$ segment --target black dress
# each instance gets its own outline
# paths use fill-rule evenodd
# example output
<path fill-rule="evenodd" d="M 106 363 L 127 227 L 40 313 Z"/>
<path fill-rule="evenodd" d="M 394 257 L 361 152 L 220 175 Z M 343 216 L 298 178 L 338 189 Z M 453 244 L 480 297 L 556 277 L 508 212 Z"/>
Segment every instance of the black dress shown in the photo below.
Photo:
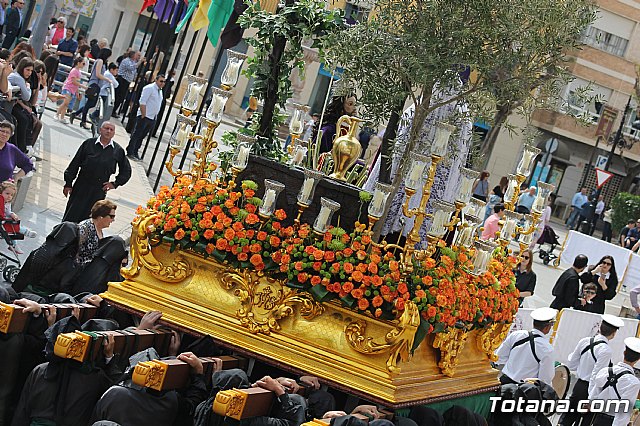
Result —
<path fill-rule="evenodd" d="M 127 183 L 131 176 L 131 167 L 122 147 L 114 142 L 104 148 L 97 138 L 91 138 L 84 141 L 64 173 L 65 187 L 71 187 L 72 191 L 67 204 L 63 220 L 77 223 L 85 219 L 89 218 L 91 209 L 95 202 L 105 198 L 106 192 L 102 189 L 104 184 L 110 181 L 111 177 L 116 171 L 116 165 L 119 172 L 113 183 L 116 188 Z"/>
<path fill-rule="evenodd" d="M 521 292 L 529 292 L 534 293 L 537 278 L 535 272 L 531 271 L 532 272 L 521 272 L 519 268 L 515 268 L 514 273 L 516 277 L 516 288 Z M 519 297 L 520 307 L 524 299 L 524 297 Z"/>

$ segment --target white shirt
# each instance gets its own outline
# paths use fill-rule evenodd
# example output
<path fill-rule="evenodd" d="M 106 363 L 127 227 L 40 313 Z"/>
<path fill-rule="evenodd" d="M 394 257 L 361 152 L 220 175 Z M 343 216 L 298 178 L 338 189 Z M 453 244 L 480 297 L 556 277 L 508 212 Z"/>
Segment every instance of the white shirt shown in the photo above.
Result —
<path fill-rule="evenodd" d="M 608 339 L 604 336 L 598 333 L 594 339 L 594 343 L 602 341 L 604 344 L 600 343 L 593 347 L 593 353 L 596 358 L 595 362 L 590 350 L 581 355 L 582 351 L 589 346 L 592 337 L 586 337 L 580 340 L 574 351 L 568 357 L 567 367 L 571 370 L 576 372 L 578 378 L 585 381 L 590 382 L 593 376 L 603 368 L 608 367 L 612 356 L 612 351 L 608 344 Z"/>
<path fill-rule="evenodd" d="M 115 90 L 118 87 L 119 83 L 110 71 L 108 71 L 103 75 L 110 80 Z M 108 95 L 110 91 L 110 85 L 108 84 L 104 86 L 103 86 L 100 91 L 100 96 L 108 96 Z"/>
<path fill-rule="evenodd" d="M 536 354 L 541 363 L 537 362 L 534 356 L 529 341 L 512 349 L 515 343 L 528 336 L 528 330 L 523 330 L 515 331 L 509 335 L 496 351 L 498 358 L 497 364 L 504 365 L 502 372 L 516 382 L 520 382 L 528 378 L 537 378 L 550 385 L 555 374 L 554 365 L 554 350 L 548 340 L 549 337 L 544 335 L 541 331 L 535 329 L 531 331 L 535 334 L 543 337 L 534 339 L 535 344 Z"/>
<path fill-rule="evenodd" d="M 103 145 L 101 141 L 100 142 L 101 137 L 100 136 L 96 138 L 96 140 L 95 144 L 101 145 L 103 149 L 105 149 L 110 146 L 113 147 L 114 147 L 113 139 L 112 141 L 111 139 L 107 145 Z"/>
<path fill-rule="evenodd" d="M 602 369 L 595 375 L 593 388 L 590 387 L 589 396 L 590 400 L 598 399 L 611 400 L 629 400 L 629 410 L 626 412 L 620 412 L 616 413 L 612 412 L 602 413 L 613 416 L 614 420 L 611 426 L 626 426 L 630 421 L 635 402 L 637 398 L 640 387 L 640 381 L 636 378 L 632 367 L 625 363 L 620 362 L 613 366 L 613 372 L 617 374 L 625 370 L 629 371 L 633 374 L 627 374 L 621 377 L 616 384 L 616 388 L 621 397 L 619 399 L 612 385 L 603 389 L 608 380 L 609 373 L 607 368 Z M 611 408 L 615 408 L 614 404 Z"/>
<path fill-rule="evenodd" d="M 604 201 L 600 200 L 597 204 L 595 209 L 595 213 L 599 215 L 604 211 L 605 205 Z"/>
<path fill-rule="evenodd" d="M 154 82 L 145 86 L 142 91 L 140 98 L 139 105 L 146 105 L 146 113 L 145 118 L 155 119 L 157 115 L 160 110 L 161 104 L 163 100 L 162 92 L 158 85 Z M 137 115 L 141 117 L 141 111 L 139 108 Z"/>

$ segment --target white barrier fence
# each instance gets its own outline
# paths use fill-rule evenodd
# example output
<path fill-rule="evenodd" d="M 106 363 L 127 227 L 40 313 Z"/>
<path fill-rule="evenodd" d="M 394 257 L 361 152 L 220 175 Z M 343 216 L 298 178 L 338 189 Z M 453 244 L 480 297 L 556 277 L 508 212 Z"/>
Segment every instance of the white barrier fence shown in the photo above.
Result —
<path fill-rule="evenodd" d="M 602 320 L 600 315 L 571 309 L 565 309 L 560 312 L 554 329 L 550 334 L 551 342 L 555 351 L 555 361 L 566 363 L 570 354 L 575 348 L 580 340 L 585 337 L 595 336 L 598 332 Z M 614 363 L 622 361 L 624 349 L 624 338 L 638 336 L 638 326 L 640 322 L 635 319 L 621 318 L 626 325 L 618 330 L 613 340 L 609 343 L 612 349 L 612 359 Z M 518 310 L 511 328 L 510 332 L 523 329 L 529 330 L 533 328 L 533 321 L 530 315 L 533 309 L 523 309 Z"/>

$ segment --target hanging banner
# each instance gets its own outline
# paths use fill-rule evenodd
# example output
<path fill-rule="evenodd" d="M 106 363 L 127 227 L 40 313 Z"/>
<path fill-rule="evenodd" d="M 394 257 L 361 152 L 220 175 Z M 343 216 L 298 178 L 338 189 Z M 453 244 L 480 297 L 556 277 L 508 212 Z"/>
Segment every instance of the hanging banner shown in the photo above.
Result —
<path fill-rule="evenodd" d="M 62 14 L 79 14 L 90 18 L 94 15 L 97 4 L 97 0 L 62 0 L 61 10 Z"/>

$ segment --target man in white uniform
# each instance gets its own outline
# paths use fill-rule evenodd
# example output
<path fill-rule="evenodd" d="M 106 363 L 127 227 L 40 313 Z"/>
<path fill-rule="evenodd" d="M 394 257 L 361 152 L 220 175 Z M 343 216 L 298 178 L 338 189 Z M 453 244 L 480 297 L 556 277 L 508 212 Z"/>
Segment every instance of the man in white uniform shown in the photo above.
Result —
<path fill-rule="evenodd" d="M 604 403 L 608 411 L 595 414 L 591 426 L 627 426 L 630 420 L 636 399 L 640 390 L 640 380 L 635 376 L 633 366 L 640 358 L 640 338 L 630 337 L 624 340 L 625 345 L 624 360 L 611 367 L 604 368 L 597 373 L 590 386 L 589 395 L 589 400 L 620 401 L 628 401 L 627 406 L 619 405 L 616 410 L 616 404 Z"/>
<path fill-rule="evenodd" d="M 600 326 L 600 332 L 595 336 L 581 339 L 573 352 L 569 355 L 567 366 L 571 371 L 575 371 L 578 379 L 569 398 L 571 412 L 563 413 L 558 424 L 564 426 L 578 424 L 585 415 L 576 411 L 579 401 L 588 399 L 590 383 L 597 373 L 603 369 L 610 366 L 612 355 L 612 351 L 609 345 L 609 341 L 613 339 L 618 329 L 624 326 L 624 322 L 618 317 L 611 315 L 605 314 L 601 316 L 603 321 Z"/>
<path fill-rule="evenodd" d="M 515 331 L 508 336 L 496 352 L 498 359 L 497 363 L 504 366 L 500 380 L 502 384 L 520 383 L 529 378 L 536 378 L 547 384 L 551 385 L 554 374 L 554 351 L 548 339 L 548 335 L 552 328 L 558 311 L 552 308 L 544 308 L 535 309 L 531 314 L 534 321 L 534 329 L 530 331 L 524 330 Z"/>

